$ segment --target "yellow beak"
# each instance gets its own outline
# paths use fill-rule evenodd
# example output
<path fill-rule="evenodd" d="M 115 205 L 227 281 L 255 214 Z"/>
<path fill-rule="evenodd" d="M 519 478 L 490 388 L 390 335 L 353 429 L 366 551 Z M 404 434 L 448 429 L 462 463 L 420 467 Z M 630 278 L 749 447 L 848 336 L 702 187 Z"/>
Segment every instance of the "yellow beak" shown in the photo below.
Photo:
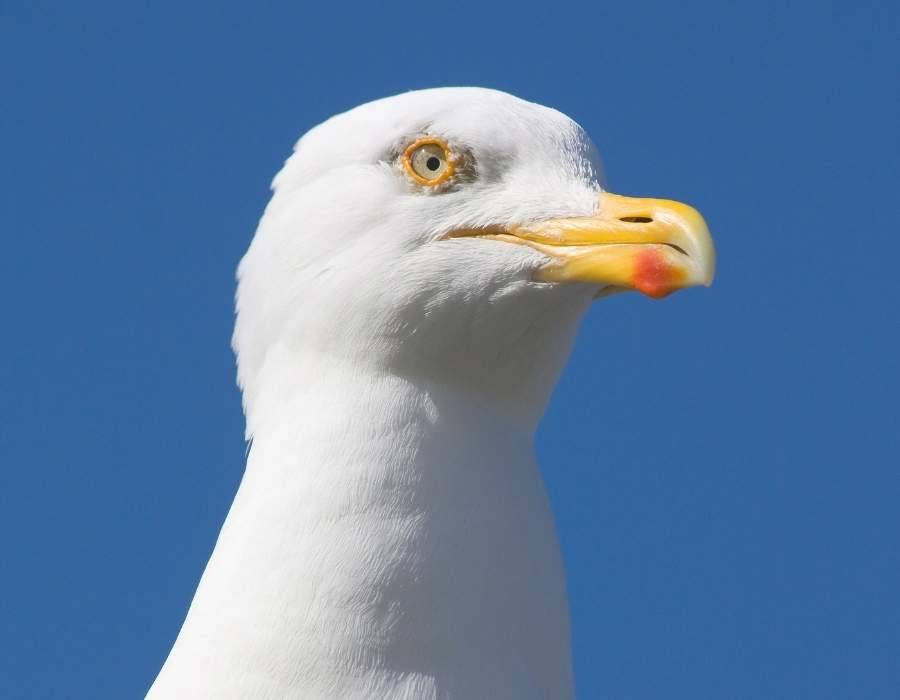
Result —
<path fill-rule="evenodd" d="M 602 285 L 601 294 L 624 289 L 634 289 L 654 298 L 661 298 L 682 288 L 712 284 L 715 268 L 715 249 L 705 221 L 696 209 L 677 201 L 626 197 L 604 192 L 600 194 L 597 212 L 594 216 L 550 220 L 531 225 L 508 227 L 501 231 L 461 231 L 452 235 L 483 235 L 498 240 L 527 245 L 545 254 L 553 260 L 537 271 L 536 280 L 549 282 L 580 282 Z"/>

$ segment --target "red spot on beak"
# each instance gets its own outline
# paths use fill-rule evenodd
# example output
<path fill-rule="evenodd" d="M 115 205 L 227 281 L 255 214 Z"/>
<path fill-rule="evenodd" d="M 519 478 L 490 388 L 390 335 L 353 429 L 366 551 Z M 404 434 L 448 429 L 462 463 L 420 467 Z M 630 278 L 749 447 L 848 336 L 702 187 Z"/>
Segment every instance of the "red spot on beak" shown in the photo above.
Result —
<path fill-rule="evenodd" d="M 636 257 L 633 284 L 634 288 L 651 298 L 660 299 L 670 294 L 678 289 L 681 275 L 679 269 L 669 263 L 661 251 L 652 248 L 639 252 Z"/>

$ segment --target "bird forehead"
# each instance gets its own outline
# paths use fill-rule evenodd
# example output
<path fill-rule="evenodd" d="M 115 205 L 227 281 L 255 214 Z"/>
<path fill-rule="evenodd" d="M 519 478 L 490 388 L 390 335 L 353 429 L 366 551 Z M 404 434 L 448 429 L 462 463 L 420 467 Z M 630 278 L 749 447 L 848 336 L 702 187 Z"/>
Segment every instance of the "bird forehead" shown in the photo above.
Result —
<path fill-rule="evenodd" d="M 530 159 L 552 160 L 567 152 L 586 152 L 590 151 L 589 141 L 578 125 L 562 113 L 498 91 L 475 88 L 444 88 L 412 92 L 367 103 L 330 119 L 311 130 L 297 144 L 295 157 L 300 167 L 320 169 L 350 164 L 377 162 L 413 138 L 424 133 L 439 135 L 458 147 L 511 159 L 526 156 Z"/>

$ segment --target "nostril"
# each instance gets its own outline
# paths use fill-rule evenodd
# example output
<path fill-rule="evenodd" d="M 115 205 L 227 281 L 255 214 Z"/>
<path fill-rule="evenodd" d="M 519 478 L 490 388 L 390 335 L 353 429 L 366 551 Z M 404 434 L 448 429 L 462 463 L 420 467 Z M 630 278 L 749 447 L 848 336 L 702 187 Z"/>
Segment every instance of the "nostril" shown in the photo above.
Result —
<path fill-rule="evenodd" d="M 620 217 L 620 221 L 631 223 L 652 223 L 653 221 L 652 217 L 642 216 L 628 216 L 624 217 Z"/>

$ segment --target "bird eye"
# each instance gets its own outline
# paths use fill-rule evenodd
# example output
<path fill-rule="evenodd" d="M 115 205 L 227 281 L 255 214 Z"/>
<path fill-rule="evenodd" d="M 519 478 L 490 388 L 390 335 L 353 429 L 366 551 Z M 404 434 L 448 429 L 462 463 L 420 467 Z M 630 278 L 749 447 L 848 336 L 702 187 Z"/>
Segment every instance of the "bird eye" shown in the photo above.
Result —
<path fill-rule="evenodd" d="M 408 146 L 403 155 L 403 165 L 408 175 L 419 184 L 433 186 L 445 181 L 454 173 L 454 159 L 446 143 L 440 139 L 432 137 L 425 137 L 417 140 Z"/>

